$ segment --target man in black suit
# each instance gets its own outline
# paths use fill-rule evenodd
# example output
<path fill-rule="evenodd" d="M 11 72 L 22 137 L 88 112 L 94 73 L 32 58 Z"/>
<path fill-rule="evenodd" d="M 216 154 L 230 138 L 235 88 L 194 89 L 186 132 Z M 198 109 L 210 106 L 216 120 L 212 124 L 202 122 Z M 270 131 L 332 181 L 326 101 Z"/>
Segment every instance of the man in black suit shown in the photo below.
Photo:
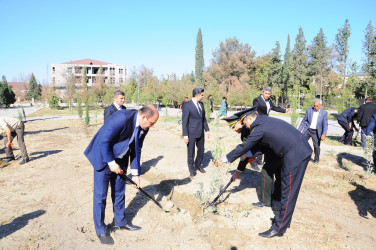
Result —
<path fill-rule="evenodd" d="M 209 139 L 210 133 L 207 121 L 206 119 L 204 106 L 201 101 L 204 96 L 204 89 L 197 87 L 193 89 L 192 97 L 194 97 L 184 105 L 182 117 L 182 126 L 184 141 L 187 145 L 188 155 L 188 166 L 191 179 L 196 175 L 196 170 L 198 170 L 202 173 L 205 173 L 205 170 L 201 166 L 203 158 L 204 152 L 205 133 L 206 131 Z M 197 148 L 197 155 L 195 160 L 195 145 Z"/>
<path fill-rule="evenodd" d="M 126 109 L 125 105 L 124 107 L 123 105 L 125 101 L 125 93 L 120 90 L 116 90 L 114 93 L 114 102 L 109 106 L 105 108 L 104 113 L 104 121 L 105 121 L 115 112 L 119 110 Z"/>
<path fill-rule="evenodd" d="M 365 100 L 365 104 L 364 104 L 359 107 L 358 114 L 358 121 L 361 128 L 361 146 L 364 147 L 365 147 L 366 139 L 366 129 L 369 122 L 372 116 L 372 115 L 376 113 L 376 104 L 374 104 L 372 103 L 372 99 L 369 97 L 368 96 Z"/>
<path fill-rule="evenodd" d="M 281 210 L 276 215 L 269 230 L 258 234 L 262 237 L 270 238 L 276 236 L 282 236 L 290 225 L 291 220 L 305 172 L 312 153 L 312 149 L 303 134 L 302 134 L 290 124 L 282 120 L 276 118 L 272 118 L 264 115 L 260 117 L 256 112 L 252 112 L 244 118 L 244 124 L 252 131 L 243 144 L 240 144 L 220 161 L 217 163 L 220 165 L 227 162 L 232 162 L 245 154 L 249 151 L 259 146 L 265 147 L 271 150 L 276 156 L 280 158 L 282 162 L 280 166 L 281 170 Z M 237 180 L 241 172 L 237 171 L 233 175 L 233 180 Z"/>
<path fill-rule="evenodd" d="M 271 93 L 271 87 L 264 87 L 261 95 L 254 99 L 253 102 L 253 106 L 255 106 L 259 115 L 269 115 L 270 110 L 273 110 L 277 112 L 284 113 L 289 113 L 291 112 L 290 109 L 284 109 L 280 107 L 274 105 L 270 99 Z"/>

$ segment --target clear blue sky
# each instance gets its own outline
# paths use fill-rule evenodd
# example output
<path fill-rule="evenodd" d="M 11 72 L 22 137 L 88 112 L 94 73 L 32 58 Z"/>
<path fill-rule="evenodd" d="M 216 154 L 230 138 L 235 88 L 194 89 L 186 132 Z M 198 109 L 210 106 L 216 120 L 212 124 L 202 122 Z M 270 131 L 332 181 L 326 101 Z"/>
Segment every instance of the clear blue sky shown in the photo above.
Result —
<path fill-rule="evenodd" d="M 155 75 L 159 76 L 175 73 L 179 76 L 193 72 L 197 31 L 201 27 L 203 37 L 205 66 L 209 65 L 212 58 L 212 51 L 219 47 L 219 43 L 227 38 L 236 37 L 240 42 L 249 44 L 259 57 L 271 51 L 276 41 L 280 41 L 282 53 L 284 53 L 288 34 L 290 34 L 292 49 L 300 25 L 302 26 L 308 46 L 321 27 L 327 37 L 328 45 L 332 44 L 336 33 L 348 17 L 351 26 L 350 49 L 349 59 L 361 64 L 364 57 L 362 50 L 362 42 L 364 38 L 364 31 L 369 21 L 376 27 L 376 1 L 372 0 L 345 1 L 341 0 L 321 1 L 323 0 L 309 1 L 300 0 L 292 1 L 236 1 L 195 1 L 123 1 L 49 0 L 30 1 L 26 0 L 0 0 L 0 28 L 1 32 L 0 53 L 0 76 L 5 75 L 8 81 L 15 81 L 34 73 L 39 83 L 47 83 L 47 66 L 52 63 L 60 63 L 88 58 L 128 66 L 130 70 L 144 65 L 154 70 Z"/>

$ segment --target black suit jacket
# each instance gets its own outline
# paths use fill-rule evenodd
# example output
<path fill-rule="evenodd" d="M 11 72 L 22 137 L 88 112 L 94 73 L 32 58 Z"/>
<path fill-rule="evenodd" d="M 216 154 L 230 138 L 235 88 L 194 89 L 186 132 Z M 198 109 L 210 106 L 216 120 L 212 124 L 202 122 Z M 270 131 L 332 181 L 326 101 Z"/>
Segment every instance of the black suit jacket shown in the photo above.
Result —
<path fill-rule="evenodd" d="M 106 121 L 114 112 L 118 111 L 117 107 L 112 103 L 111 105 L 105 108 L 104 113 L 104 121 Z M 122 107 L 121 105 L 122 109 L 126 109 L 126 107 L 122 105 Z"/>
<path fill-rule="evenodd" d="M 367 103 L 362 105 L 361 105 L 358 111 L 358 119 L 361 128 L 366 128 L 372 116 L 372 115 L 376 113 L 376 104 L 374 104 L 370 102 Z"/>
<path fill-rule="evenodd" d="M 268 115 L 267 108 L 266 104 L 264 100 L 261 96 L 261 95 L 259 96 L 253 100 L 253 106 L 257 107 L 257 111 L 259 115 Z M 272 103 L 270 99 L 269 98 L 270 108 L 269 113 L 271 109 L 277 112 L 285 113 L 286 111 L 286 110 L 280 107 L 276 106 Z"/>
<path fill-rule="evenodd" d="M 266 149 L 270 149 L 275 155 L 275 157 L 281 158 L 282 162 L 282 176 L 296 168 L 302 161 L 306 159 L 312 154 L 312 150 L 306 138 L 294 127 L 288 123 L 280 119 L 269 117 L 264 115 L 262 116 L 258 116 L 252 124 L 250 128 L 251 132 L 244 142 L 245 143 L 240 144 L 226 156 L 230 163 L 232 162 L 249 150 L 254 151 L 255 148 L 262 147 Z"/>
<path fill-rule="evenodd" d="M 202 102 L 199 102 L 202 112 L 200 115 L 199 113 L 196 106 L 193 102 L 194 101 L 190 100 L 184 105 L 183 109 L 182 118 L 182 122 L 183 136 L 187 136 L 191 138 L 199 138 L 203 135 L 204 131 L 209 131 L 209 129 L 207 121 L 205 115 L 205 111 L 204 106 Z"/>

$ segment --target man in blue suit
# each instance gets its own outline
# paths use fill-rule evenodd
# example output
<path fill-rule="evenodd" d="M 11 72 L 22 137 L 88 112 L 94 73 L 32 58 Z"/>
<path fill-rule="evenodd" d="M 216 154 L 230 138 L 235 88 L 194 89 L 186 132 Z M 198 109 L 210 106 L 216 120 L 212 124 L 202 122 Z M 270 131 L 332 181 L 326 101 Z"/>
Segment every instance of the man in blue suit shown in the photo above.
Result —
<path fill-rule="evenodd" d="M 125 215 L 125 180 L 121 173 L 126 173 L 129 159 L 131 164 L 132 180 L 139 186 L 140 182 L 139 175 L 141 174 L 140 163 L 141 150 L 144 140 L 149 128 L 157 122 L 159 115 L 155 107 L 151 105 L 147 105 L 138 110 L 122 110 L 114 113 L 111 116 L 98 131 L 88 146 L 84 153 L 94 168 L 94 187 L 93 210 L 95 229 L 99 239 L 104 244 L 114 244 L 113 240 L 108 231 L 104 222 L 107 193 L 109 184 L 111 185 L 111 196 L 113 204 L 114 218 L 114 229 L 124 229 L 132 231 L 142 229 L 126 222 Z"/>
<path fill-rule="evenodd" d="M 125 96 L 124 92 L 120 90 L 116 90 L 114 93 L 114 102 L 109 106 L 105 108 L 104 113 L 104 121 L 105 121 L 115 112 L 119 110 L 125 109 L 127 108 L 123 105 L 125 101 Z"/>
<path fill-rule="evenodd" d="M 192 96 L 194 97 L 184 105 L 182 117 L 182 126 L 184 141 L 187 145 L 188 157 L 188 166 L 190 174 L 190 178 L 193 178 L 196 174 L 196 170 L 198 170 L 202 173 L 205 173 L 205 170 L 201 166 L 203 158 L 204 153 L 205 131 L 207 132 L 208 137 L 210 137 L 210 133 L 207 121 L 206 119 L 204 106 L 201 101 L 204 96 L 204 89 L 197 87 L 193 89 Z M 195 159 L 195 147 L 197 147 L 197 155 Z"/>
<path fill-rule="evenodd" d="M 314 99 L 314 105 L 312 108 L 308 108 L 304 117 L 298 129 L 298 130 L 302 132 L 307 139 L 312 138 L 315 156 L 313 161 L 316 165 L 319 163 L 320 149 L 321 140 L 323 141 L 325 140 L 328 128 L 328 123 L 327 112 L 321 108 L 323 102 L 319 99 Z"/>

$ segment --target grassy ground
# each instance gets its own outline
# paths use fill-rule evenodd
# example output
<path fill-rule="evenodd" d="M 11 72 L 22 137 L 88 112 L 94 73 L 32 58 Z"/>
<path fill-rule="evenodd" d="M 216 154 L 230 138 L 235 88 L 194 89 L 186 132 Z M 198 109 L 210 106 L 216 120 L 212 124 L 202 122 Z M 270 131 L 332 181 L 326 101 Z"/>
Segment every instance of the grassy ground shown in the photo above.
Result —
<path fill-rule="evenodd" d="M 78 115 L 77 109 L 75 108 L 71 110 L 70 111 L 68 107 L 64 107 L 58 110 L 49 108 L 50 107 L 45 107 L 33 113 L 28 115 L 28 116 L 32 117 L 47 116 L 69 116 Z M 95 109 L 90 109 L 90 113 L 91 115 L 96 114 L 103 114 L 104 109 L 102 108 L 99 108 Z M 83 106 L 83 116 L 84 118 L 85 111 Z"/>

